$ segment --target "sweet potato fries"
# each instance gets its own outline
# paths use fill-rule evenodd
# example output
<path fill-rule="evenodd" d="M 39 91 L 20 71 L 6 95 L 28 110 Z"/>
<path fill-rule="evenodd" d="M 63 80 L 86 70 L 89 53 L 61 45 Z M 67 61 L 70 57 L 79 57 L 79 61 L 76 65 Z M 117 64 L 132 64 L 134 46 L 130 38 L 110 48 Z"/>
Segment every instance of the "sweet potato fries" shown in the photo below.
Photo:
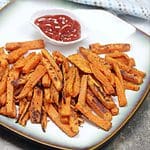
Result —
<path fill-rule="evenodd" d="M 33 123 L 41 124 L 42 130 L 45 132 L 48 125 L 48 118 L 52 120 L 64 133 L 71 137 L 79 134 L 80 124 L 84 122 L 86 118 L 94 125 L 106 131 L 110 129 L 112 125 L 111 121 L 115 115 L 119 115 L 119 108 L 128 105 L 128 99 L 125 94 L 126 90 L 138 91 L 139 90 L 145 76 L 145 73 L 135 68 L 135 60 L 127 55 L 125 52 L 130 50 L 130 44 L 114 44 L 102 45 L 97 43 L 89 45 L 89 48 L 80 47 L 78 54 L 73 54 L 67 57 L 62 54 L 58 51 L 53 52 L 52 56 L 45 48 L 43 40 L 33 40 L 24 42 L 6 43 L 5 47 L 0 47 L 0 114 L 12 118 L 16 118 L 16 122 L 23 126 L 25 126 L 29 120 Z M 41 52 L 29 52 L 35 49 L 42 49 Z M 104 58 L 97 54 L 105 54 Z M 113 100 L 117 96 L 118 102 Z"/>

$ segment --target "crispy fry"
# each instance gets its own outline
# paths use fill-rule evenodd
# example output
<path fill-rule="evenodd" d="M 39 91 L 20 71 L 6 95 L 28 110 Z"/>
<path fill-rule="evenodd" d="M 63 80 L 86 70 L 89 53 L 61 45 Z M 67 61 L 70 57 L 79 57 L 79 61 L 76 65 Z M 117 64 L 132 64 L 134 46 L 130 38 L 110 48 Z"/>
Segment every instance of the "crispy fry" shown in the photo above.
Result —
<path fill-rule="evenodd" d="M 39 64 L 36 68 L 34 72 L 33 71 L 31 76 L 25 85 L 23 89 L 20 94 L 15 98 L 20 99 L 21 99 L 27 96 L 27 95 L 30 91 L 37 83 L 42 77 L 46 72 L 46 68 L 43 66 Z"/>
<path fill-rule="evenodd" d="M 31 61 L 26 62 L 25 66 L 22 68 L 22 72 L 24 73 L 28 73 L 37 66 L 41 59 L 41 55 L 39 54 L 38 54 L 34 56 L 29 60 Z"/>
<path fill-rule="evenodd" d="M 135 84 L 131 82 L 129 82 L 125 80 L 123 80 L 124 88 L 129 90 L 138 91 L 140 89 L 139 85 Z"/>
<path fill-rule="evenodd" d="M 22 47 L 26 47 L 31 50 L 37 49 L 44 48 L 45 44 L 44 46 L 44 41 L 40 39 L 38 40 L 28 41 L 22 42 L 18 42 L 6 43 L 5 47 L 6 49 L 7 50 L 12 51 Z"/>
<path fill-rule="evenodd" d="M 6 90 L 7 94 L 7 100 L 6 104 L 7 114 L 9 117 L 15 118 L 17 114 L 15 105 L 14 100 L 14 86 L 13 88 L 12 81 L 13 81 L 15 77 L 14 76 L 14 72 L 12 69 L 9 73 L 7 80 L 7 92 Z"/>
<path fill-rule="evenodd" d="M 141 84 L 143 82 L 143 78 L 141 76 L 137 76 L 133 74 L 127 72 L 123 70 L 121 70 L 121 74 L 122 74 L 124 80 L 131 82 L 135 84 Z"/>
<path fill-rule="evenodd" d="M 83 75 L 81 79 L 80 91 L 78 99 L 78 103 L 76 104 L 80 104 L 82 106 L 86 105 L 85 104 L 86 99 L 87 85 L 88 76 L 87 75 Z"/>
<path fill-rule="evenodd" d="M 118 77 L 123 87 L 124 83 L 123 85 L 123 80 L 120 69 L 119 68 L 118 64 L 114 63 L 113 66 L 115 72 L 117 77 Z"/>
<path fill-rule="evenodd" d="M 42 57 L 42 62 L 45 67 L 46 68 L 50 78 L 51 78 L 52 82 L 58 91 L 60 91 L 62 88 L 62 83 L 57 74 L 56 73 L 55 69 L 54 69 L 47 59 L 43 58 Z"/>
<path fill-rule="evenodd" d="M 80 80 L 79 71 L 76 67 L 75 70 L 75 81 L 74 81 L 72 95 L 70 96 L 75 97 L 79 94 L 80 88 Z"/>
<path fill-rule="evenodd" d="M 41 119 L 41 115 L 42 111 L 41 109 L 42 109 L 43 93 L 41 89 L 37 87 L 35 87 L 34 90 L 33 97 L 31 102 L 30 113 L 30 118 L 32 123 L 40 123 Z"/>
<path fill-rule="evenodd" d="M 91 109 L 86 105 L 84 106 L 79 103 L 76 105 L 76 107 L 83 115 L 87 117 L 89 121 L 90 121 L 99 127 L 107 131 L 111 128 L 111 124 L 112 125 L 110 121 L 102 119 L 102 118 L 92 113 Z"/>
<path fill-rule="evenodd" d="M 25 56 L 21 56 L 16 62 L 14 65 L 14 68 L 20 69 L 20 68 L 24 67 L 26 60 L 24 57 Z"/>
<path fill-rule="evenodd" d="M 63 78 L 62 73 L 60 69 L 53 58 L 50 54 L 51 53 L 47 53 L 49 52 L 45 49 L 42 49 L 41 51 L 43 56 L 48 59 L 51 65 L 56 71 L 56 73 L 62 83 Z"/>
<path fill-rule="evenodd" d="M 23 47 L 19 48 L 15 50 L 10 53 L 9 53 L 8 57 L 8 61 L 9 63 L 13 63 L 17 61 L 21 56 L 28 52 L 29 49 L 26 47 L 21 48 Z"/>
<path fill-rule="evenodd" d="M 73 63 L 75 65 L 81 70 L 86 73 L 91 73 L 91 69 L 90 69 L 88 61 L 85 59 L 84 60 L 84 56 L 83 58 L 80 54 L 75 54 L 68 56 L 69 62 L 70 60 L 72 64 Z"/>
<path fill-rule="evenodd" d="M 74 137 L 77 133 L 72 131 L 69 125 L 67 124 L 62 124 L 62 122 L 61 122 L 59 113 L 58 113 L 52 104 L 48 105 L 47 104 L 46 108 L 48 115 L 55 124 L 65 133 L 69 136 L 72 137 Z"/>
<path fill-rule="evenodd" d="M 0 96 L 2 94 L 6 91 L 7 83 L 8 69 L 6 69 L 1 81 L 0 82 Z"/>
<path fill-rule="evenodd" d="M 122 85 L 119 79 L 117 79 L 119 78 L 115 76 L 116 90 L 118 98 L 119 106 L 122 107 L 127 105 L 127 99 L 126 99 L 124 87 Z"/>
<path fill-rule="evenodd" d="M 75 67 L 70 67 L 69 71 L 68 71 L 66 83 L 65 88 L 65 94 L 66 96 L 70 96 L 73 95 L 73 87 L 75 80 L 75 71 L 76 73 Z"/>
<path fill-rule="evenodd" d="M 51 80 L 47 72 L 42 78 L 42 84 L 44 88 L 49 88 L 51 84 Z"/>
<path fill-rule="evenodd" d="M 117 51 L 124 52 L 131 50 L 130 49 L 130 45 L 125 43 L 121 43 L 113 44 L 102 45 L 98 43 L 94 43 L 96 44 L 92 44 L 91 43 L 90 48 L 94 53 L 98 54 L 102 54 L 111 53 L 117 50 Z"/>
<path fill-rule="evenodd" d="M 109 110 L 103 105 L 97 100 L 99 99 L 95 99 L 97 98 L 93 96 L 88 93 L 87 96 L 87 101 L 88 105 L 92 108 L 92 111 L 93 109 L 96 114 L 97 112 L 97 116 L 98 115 L 102 118 L 106 120 L 111 121 L 112 120 L 112 116 Z"/>
<path fill-rule="evenodd" d="M 116 106 L 110 110 L 112 115 L 115 116 L 119 114 L 119 108 Z"/>

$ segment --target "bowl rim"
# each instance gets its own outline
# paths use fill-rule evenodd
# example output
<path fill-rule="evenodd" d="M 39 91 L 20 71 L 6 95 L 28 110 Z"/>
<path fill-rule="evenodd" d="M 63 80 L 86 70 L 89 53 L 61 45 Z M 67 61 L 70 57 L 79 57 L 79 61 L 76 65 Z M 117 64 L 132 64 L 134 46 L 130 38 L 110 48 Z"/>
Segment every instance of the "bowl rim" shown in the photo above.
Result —
<path fill-rule="evenodd" d="M 52 8 L 50 9 L 44 9 L 38 10 L 35 12 L 33 14 L 30 19 L 31 24 L 32 24 L 37 31 L 44 37 L 46 41 L 54 45 L 62 45 L 60 46 L 74 44 L 83 40 L 87 37 L 87 35 L 85 29 L 86 31 L 85 27 L 86 28 L 82 21 L 75 13 L 68 9 L 62 8 Z M 59 15 L 63 14 L 67 16 L 68 16 L 74 20 L 78 21 L 81 27 L 81 35 L 79 39 L 67 42 L 61 41 L 56 40 L 49 37 L 34 23 L 35 19 L 38 19 L 36 18 L 41 17 L 45 15 L 50 15 L 50 14 L 54 15 L 61 14 Z"/>

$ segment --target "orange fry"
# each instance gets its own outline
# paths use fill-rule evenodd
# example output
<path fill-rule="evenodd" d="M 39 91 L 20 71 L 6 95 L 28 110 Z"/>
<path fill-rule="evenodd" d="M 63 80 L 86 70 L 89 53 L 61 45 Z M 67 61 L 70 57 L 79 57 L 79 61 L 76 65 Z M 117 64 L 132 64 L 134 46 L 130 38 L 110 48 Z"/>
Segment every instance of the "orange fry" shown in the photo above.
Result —
<path fill-rule="evenodd" d="M 98 43 L 94 43 L 96 44 L 92 44 L 91 43 L 90 48 L 94 53 L 98 54 L 102 54 L 111 53 L 117 50 L 117 51 L 124 52 L 131 50 L 130 49 L 130 45 L 125 43 L 120 43 L 112 44 L 102 45 Z"/>
<path fill-rule="evenodd" d="M 7 50 L 12 51 L 22 47 L 26 47 L 31 50 L 36 49 L 44 48 L 45 44 L 44 46 L 44 41 L 39 39 L 39 40 L 28 41 L 22 42 L 18 42 L 6 43 L 5 47 L 6 49 Z"/>
<path fill-rule="evenodd" d="M 118 98 L 119 106 L 122 107 L 127 105 L 127 99 L 126 99 L 124 87 L 122 85 L 119 79 L 117 79 L 119 78 L 115 76 L 116 90 Z"/>

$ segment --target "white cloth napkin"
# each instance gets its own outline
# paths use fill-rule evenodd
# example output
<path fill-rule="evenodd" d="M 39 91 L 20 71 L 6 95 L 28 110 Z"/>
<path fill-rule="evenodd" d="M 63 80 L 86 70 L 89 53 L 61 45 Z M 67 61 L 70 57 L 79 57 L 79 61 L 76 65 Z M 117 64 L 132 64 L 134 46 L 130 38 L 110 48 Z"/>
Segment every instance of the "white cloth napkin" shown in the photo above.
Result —
<path fill-rule="evenodd" d="M 118 14 L 126 14 L 138 17 L 145 19 L 150 20 L 150 0 L 68 0 L 71 1 L 78 3 L 89 5 L 101 7 L 111 10 L 117 13 Z"/>

